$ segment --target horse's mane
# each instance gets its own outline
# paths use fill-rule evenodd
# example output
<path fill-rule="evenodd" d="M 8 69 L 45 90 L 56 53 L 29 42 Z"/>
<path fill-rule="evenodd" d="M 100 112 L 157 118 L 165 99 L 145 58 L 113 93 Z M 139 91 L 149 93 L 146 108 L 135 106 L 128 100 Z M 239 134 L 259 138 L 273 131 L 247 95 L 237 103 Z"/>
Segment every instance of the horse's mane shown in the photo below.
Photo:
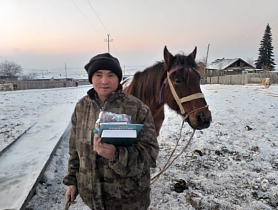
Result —
<path fill-rule="evenodd" d="M 141 72 L 136 72 L 132 81 L 131 86 L 132 86 L 130 94 L 140 99 L 144 102 L 148 102 L 148 104 L 146 105 L 154 104 L 152 103 L 159 99 L 157 99 L 157 92 L 161 90 L 160 89 L 162 83 L 163 77 L 165 78 L 164 66 L 164 62 L 163 61 L 155 63 L 153 66 L 147 68 Z"/>
<path fill-rule="evenodd" d="M 163 82 L 166 77 L 166 72 L 164 68 L 164 61 L 158 61 L 160 62 L 156 62 L 153 66 L 147 68 L 141 72 L 137 72 L 134 76 L 133 80 L 130 85 L 132 86 L 130 92 L 130 94 L 140 99 L 145 103 L 149 105 L 153 104 L 159 101 L 159 95 L 161 87 Z M 175 66 L 181 64 L 195 69 L 196 65 L 195 60 L 190 57 L 186 56 L 182 54 L 178 54 L 174 56 L 174 60 L 172 66 Z"/>
<path fill-rule="evenodd" d="M 175 58 L 174 61 L 174 65 L 179 65 L 181 64 L 187 66 L 191 68 L 196 68 L 197 65 L 196 64 L 195 60 L 188 56 L 186 56 L 183 54 L 178 54 L 173 58 Z"/>

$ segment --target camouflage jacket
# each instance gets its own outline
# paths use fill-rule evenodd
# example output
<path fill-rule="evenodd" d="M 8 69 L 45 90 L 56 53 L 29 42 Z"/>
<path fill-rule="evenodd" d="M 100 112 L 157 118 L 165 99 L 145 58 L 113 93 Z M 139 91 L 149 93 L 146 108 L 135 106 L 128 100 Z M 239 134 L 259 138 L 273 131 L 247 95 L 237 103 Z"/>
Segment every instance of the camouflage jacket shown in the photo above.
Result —
<path fill-rule="evenodd" d="M 100 210 L 140 210 L 147 209 L 150 204 L 150 166 L 154 165 L 159 151 L 153 119 L 149 108 L 142 102 L 138 99 L 130 95 L 124 93 L 121 89 L 110 94 L 110 95 L 103 105 L 102 111 L 107 111 L 120 114 L 123 113 L 131 115 L 131 123 L 139 123 L 144 125 L 135 142 L 131 147 L 117 147 L 115 155 L 113 159 L 109 160 L 97 155 L 93 148 L 93 130 L 97 119 L 101 110 L 94 98 L 95 93 L 94 89 L 88 90 L 88 95 L 82 98 L 77 104 L 74 112 L 72 116 L 72 124 L 69 147 L 69 152 L 70 156 L 68 166 L 68 173 L 62 182 L 66 185 L 76 185 L 79 193 L 82 199 L 91 209 Z"/>

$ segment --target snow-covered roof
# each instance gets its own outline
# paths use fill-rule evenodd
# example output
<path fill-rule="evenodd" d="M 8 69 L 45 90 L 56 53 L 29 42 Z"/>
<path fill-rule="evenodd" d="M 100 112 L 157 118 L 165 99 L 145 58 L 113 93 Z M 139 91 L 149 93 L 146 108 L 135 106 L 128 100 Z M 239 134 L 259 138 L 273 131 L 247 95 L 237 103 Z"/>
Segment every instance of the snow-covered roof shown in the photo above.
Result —
<path fill-rule="evenodd" d="M 252 66 L 253 65 L 246 63 L 248 62 L 246 62 L 239 58 L 232 59 L 228 59 L 222 58 L 224 59 L 218 59 L 213 62 L 209 65 L 208 65 L 207 69 L 225 70 L 227 68 L 231 65 L 239 60 L 243 61 L 244 62 L 250 66 L 251 68 Z M 232 68 L 234 69 L 237 67 Z"/>
<path fill-rule="evenodd" d="M 207 68 L 208 69 L 214 69 L 221 70 L 226 68 L 238 60 L 240 58 L 237 58 L 233 59 L 218 59 L 211 63 Z"/>
<path fill-rule="evenodd" d="M 58 74 L 49 73 L 45 74 L 34 74 L 33 77 L 34 80 L 45 80 L 52 79 L 57 80 L 66 79 L 70 79 L 68 78 L 79 80 L 88 79 L 88 75 L 86 74 L 71 74 L 66 76 L 64 75 Z"/>
<path fill-rule="evenodd" d="M 66 77 L 61 75 L 53 74 L 49 73 L 47 74 L 34 74 L 33 79 L 36 80 L 50 79 L 54 78 L 52 79 L 66 79 Z"/>
<path fill-rule="evenodd" d="M 87 80 L 88 78 L 88 77 L 87 73 L 83 74 L 72 74 L 68 76 L 68 77 L 72 78 L 76 80 Z"/>

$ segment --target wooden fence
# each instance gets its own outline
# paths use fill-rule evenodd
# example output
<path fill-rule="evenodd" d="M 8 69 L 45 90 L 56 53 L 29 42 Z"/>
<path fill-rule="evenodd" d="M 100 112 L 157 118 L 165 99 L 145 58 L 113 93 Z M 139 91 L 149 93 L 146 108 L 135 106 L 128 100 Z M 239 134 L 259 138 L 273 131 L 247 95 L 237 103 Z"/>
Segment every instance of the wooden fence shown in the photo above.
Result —
<path fill-rule="evenodd" d="M 87 81 L 76 81 L 72 80 L 74 81 L 9 81 L 9 83 L 17 84 L 17 90 L 36 89 L 45 89 L 52 88 L 69 87 L 73 87 L 85 85 L 92 85 Z"/>
<path fill-rule="evenodd" d="M 207 79 L 202 81 L 202 84 L 216 84 L 237 85 L 243 85 L 251 83 L 259 83 L 261 84 L 263 79 L 267 77 L 272 79 L 273 80 L 273 84 L 278 84 L 278 74 L 277 72 L 273 73 L 269 72 L 271 73 L 253 73 L 234 75 L 217 76 L 211 77 L 207 77 Z M 78 81 L 72 80 L 74 81 L 10 81 L 7 83 L 17 84 L 17 90 L 34 89 L 45 89 L 50 88 L 69 87 L 73 87 L 85 85 L 92 85 L 87 81 Z"/>
<path fill-rule="evenodd" d="M 273 84 L 278 84 L 278 74 L 277 72 L 273 73 L 269 72 L 270 73 L 253 73 L 234 75 L 217 76 L 211 77 L 206 77 L 208 78 L 201 83 L 204 84 L 217 84 L 236 85 L 243 85 L 251 83 L 262 83 L 262 80 L 267 77 L 272 79 L 273 80 Z"/>

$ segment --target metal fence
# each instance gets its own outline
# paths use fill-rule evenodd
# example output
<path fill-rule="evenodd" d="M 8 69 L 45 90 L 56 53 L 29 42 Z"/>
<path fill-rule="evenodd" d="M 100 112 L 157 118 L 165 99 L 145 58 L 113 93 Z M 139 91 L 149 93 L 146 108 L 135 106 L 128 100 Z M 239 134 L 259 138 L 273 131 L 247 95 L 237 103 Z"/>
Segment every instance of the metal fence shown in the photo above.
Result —
<path fill-rule="evenodd" d="M 208 78 L 201 83 L 206 84 L 217 84 L 236 85 L 243 85 L 251 83 L 262 83 L 262 80 L 265 78 L 271 78 L 273 82 L 273 84 L 278 84 L 278 73 L 276 72 L 274 73 L 270 72 L 268 73 L 253 73 L 234 75 L 217 76 L 211 77 L 206 77 Z"/>

